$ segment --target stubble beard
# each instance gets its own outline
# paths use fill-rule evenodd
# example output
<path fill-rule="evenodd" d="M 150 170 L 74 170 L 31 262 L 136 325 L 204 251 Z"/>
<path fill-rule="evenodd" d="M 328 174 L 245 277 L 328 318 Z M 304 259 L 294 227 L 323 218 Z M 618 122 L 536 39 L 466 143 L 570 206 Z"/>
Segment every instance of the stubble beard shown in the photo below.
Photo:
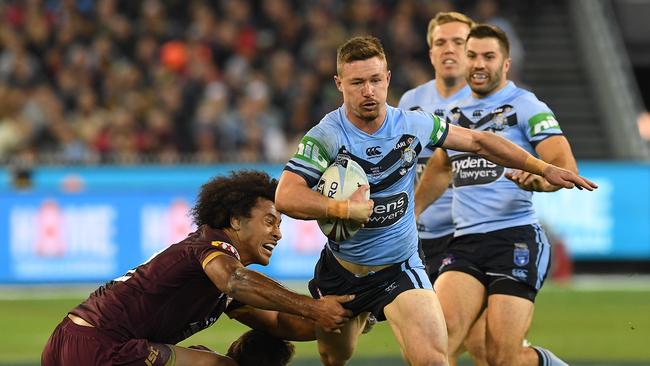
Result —
<path fill-rule="evenodd" d="M 489 74 L 488 82 L 485 86 L 477 88 L 473 87 L 471 83 L 469 83 L 471 88 L 474 93 L 482 97 L 485 97 L 491 94 L 499 85 L 502 78 L 502 71 L 498 71 L 493 74 Z"/>
<path fill-rule="evenodd" d="M 367 111 L 362 107 L 358 110 L 357 117 L 362 120 L 366 122 L 371 122 L 375 120 L 379 115 L 379 106 L 376 107 L 376 108 L 371 111 Z"/>

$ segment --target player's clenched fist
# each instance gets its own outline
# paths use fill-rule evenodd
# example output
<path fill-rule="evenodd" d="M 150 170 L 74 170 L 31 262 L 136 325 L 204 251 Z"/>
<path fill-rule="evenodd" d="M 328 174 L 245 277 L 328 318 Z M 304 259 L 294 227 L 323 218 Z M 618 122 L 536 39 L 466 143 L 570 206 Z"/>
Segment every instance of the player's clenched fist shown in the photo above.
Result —
<path fill-rule="evenodd" d="M 318 325 L 326 331 L 330 332 L 339 330 L 351 317 L 353 315 L 351 311 L 344 308 L 341 304 L 348 302 L 354 299 L 354 295 L 342 295 L 340 296 L 325 296 L 319 299 L 317 303 L 319 304 L 319 314 L 315 320 Z"/>
<path fill-rule="evenodd" d="M 368 222 L 370 217 L 372 214 L 374 206 L 374 201 L 370 199 L 365 199 L 368 195 L 369 185 L 361 185 L 350 197 L 350 219 L 359 222 L 364 223 Z"/>

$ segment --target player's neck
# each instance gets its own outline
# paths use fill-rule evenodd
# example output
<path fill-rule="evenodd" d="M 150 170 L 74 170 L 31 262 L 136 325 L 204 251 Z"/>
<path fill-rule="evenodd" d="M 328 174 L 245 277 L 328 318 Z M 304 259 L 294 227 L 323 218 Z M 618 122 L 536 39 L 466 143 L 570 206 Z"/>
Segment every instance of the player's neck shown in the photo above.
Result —
<path fill-rule="evenodd" d="M 465 78 L 461 78 L 449 79 L 435 78 L 435 84 L 436 88 L 440 96 L 444 98 L 448 98 L 456 93 L 463 88 L 466 84 Z"/>
<path fill-rule="evenodd" d="M 350 112 L 346 112 L 346 116 L 348 119 L 355 127 L 364 132 L 371 135 L 380 129 L 386 118 L 387 111 L 385 106 L 381 108 L 377 117 L 371 121 L 366 120 L 359 118 L 355 116 Z"/>
<path fill-rule="evenodd" d="M 235 247 L 235 248 L 240 255 L 244 254 L 242 250 L 241 243 L 238 233 L 234 229 L 230 228 L 224 228 L 223 231 L 228 237 L 230 240 L 230 244 Z M 244 262 L 243 257 L 240 261 Z"/>

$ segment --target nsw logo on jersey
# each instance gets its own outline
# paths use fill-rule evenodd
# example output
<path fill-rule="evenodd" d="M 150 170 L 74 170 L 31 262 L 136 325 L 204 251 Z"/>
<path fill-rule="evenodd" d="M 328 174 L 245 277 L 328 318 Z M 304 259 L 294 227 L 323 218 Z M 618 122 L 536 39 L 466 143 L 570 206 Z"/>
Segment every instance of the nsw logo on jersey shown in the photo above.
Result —
<path fill-rule="evenodd" d="M 545 113 L 540 113 L 530 118 L 528 122 L 529 126 L 529 133 L 531 137 L 542 133 L 548 130 L 555 129 L 560 130 L 559 124 L 552 113 L 544 112 Z"/>
<path fill-rule="evenodd" d="M 452 167 L 454 187 L 458 187 L 492 183 L 501 177 L 504 172 L 504 167 L 495 164 L 477 155 L 471 154 L 458 154 L 450 157 L 451 165 Z"/>
<path fill-rule="evenodd" d="M 368 223 L 365 224 L 365 228 L 377 228 L 390 226 L 398 221 L 406 214 L 408 206 L 408 196 L 405 191 L 398 194 L 386 197 L 373 197 L 374 203 L 374 207 L 373 212 Z"/>

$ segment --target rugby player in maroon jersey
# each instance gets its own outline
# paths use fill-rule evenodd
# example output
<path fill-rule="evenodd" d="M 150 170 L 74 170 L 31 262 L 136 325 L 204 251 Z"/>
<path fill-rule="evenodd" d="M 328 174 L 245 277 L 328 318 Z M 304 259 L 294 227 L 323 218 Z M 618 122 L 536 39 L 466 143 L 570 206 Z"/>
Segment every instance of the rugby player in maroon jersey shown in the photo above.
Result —
<path fill-rule="evenodd" d="M 254 329 L 262 330 L 278 338 L 290 340 L 315 340 L 314 323 L 333 332 L 345 324 L 351 314 L 339 304 L 351 300 L 352 296 L 333 296 L 317 300 L 291 291 L 261 273 L 245 268 L 249 264 L 268 264 L 273 250 L 281 236 L 280 227 L 281 217 L 274 204 L 277 181 L 259 171 L 243 171 L 212 179 L 202 187 L 192 214 L 198 229 L 181 242 L 172 245 L 124 275 L 103 285 L 67 314 L 51 335 L 42 354 L 42 366 L 59 365 L 238 365 L 233 359 L 210 351 L 176 346 L 178 342 L 211 325 L 224 313 Z"/>

